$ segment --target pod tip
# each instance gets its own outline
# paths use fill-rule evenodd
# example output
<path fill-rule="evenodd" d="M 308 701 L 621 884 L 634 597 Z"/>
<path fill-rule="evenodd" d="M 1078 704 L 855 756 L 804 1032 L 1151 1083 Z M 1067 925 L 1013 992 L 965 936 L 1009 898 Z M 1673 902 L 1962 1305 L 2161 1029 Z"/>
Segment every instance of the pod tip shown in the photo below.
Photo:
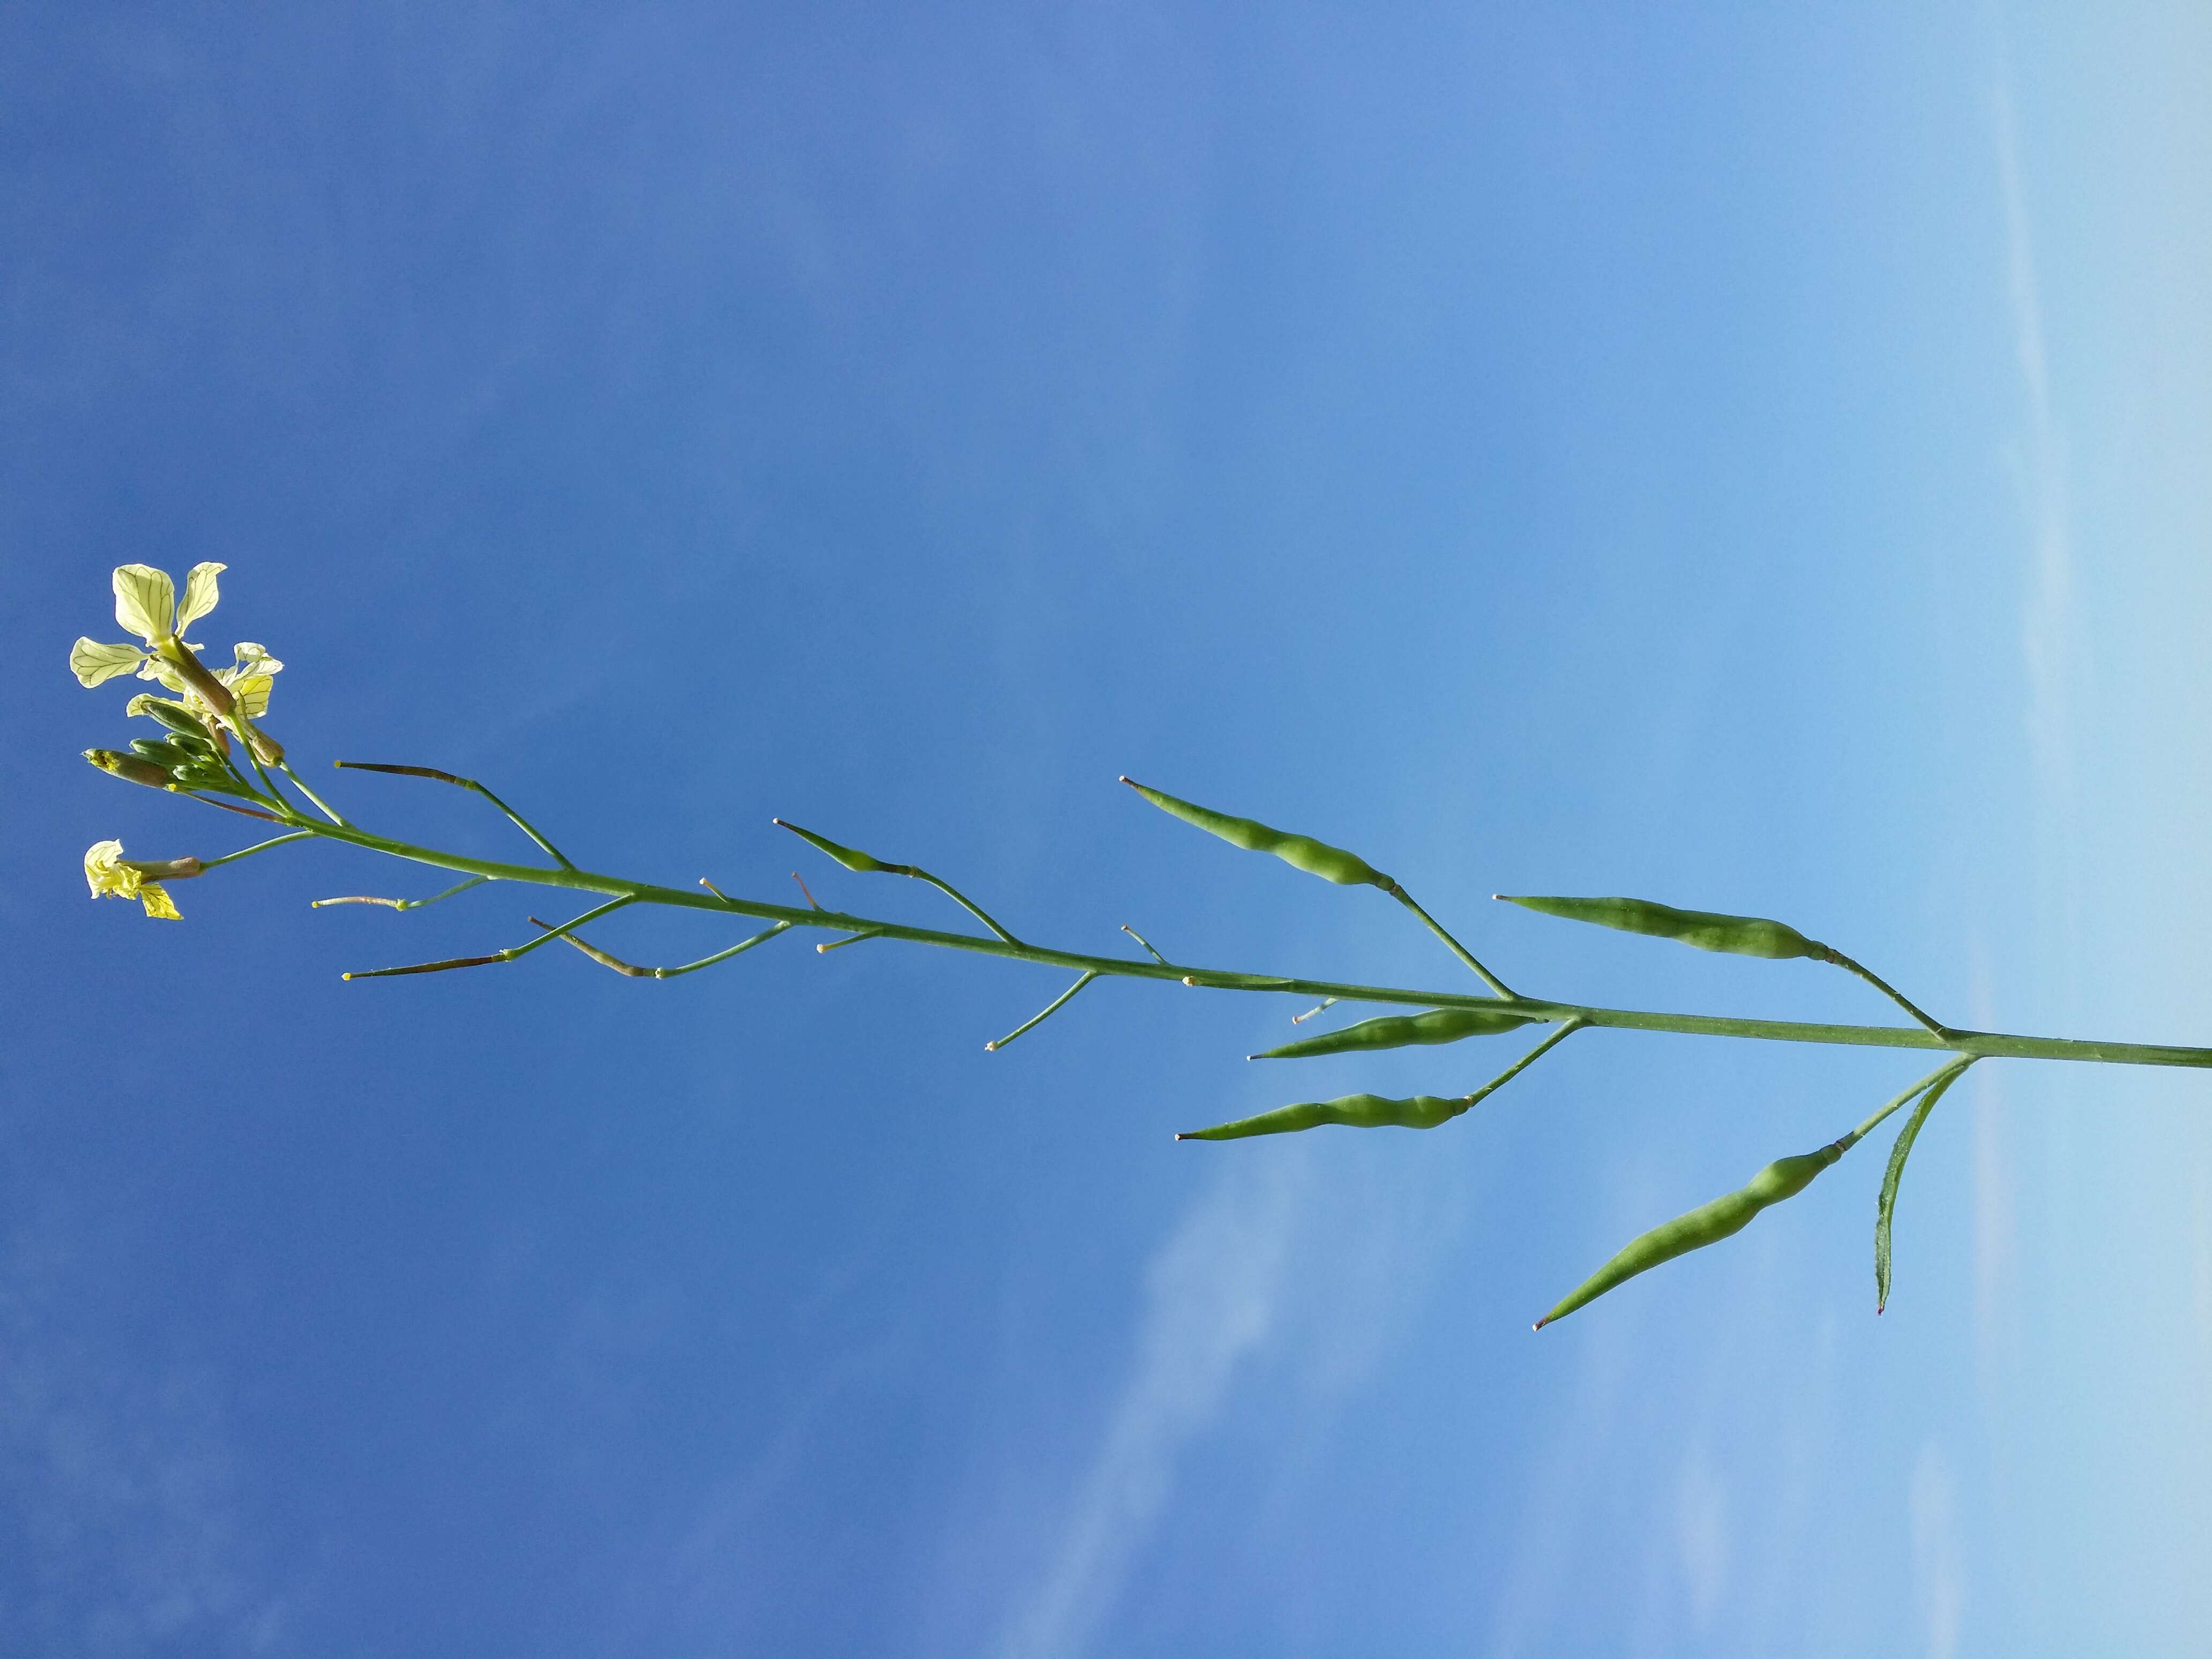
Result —
<path fill-rule="evenodd" d="M 342 981 L 349 981 L 354 975 L 351 972 L 342 972 L 341 976 Z"/>
<path fill-rule="evenodd" d="M 788 827 L 780 817 L 772 817 L 771 821 L 772 825 L 778 827 Z"/>
<path fill-rule="evenodd" d="M 1137 787 L 1133 780 L 1125 775 L 1118 775 L 1117 781 L 1121 783 L 1133 787 Z"/>
<path fill-rule="evenodd" d="M 985 1042 L 984 1048 L 987 1053 L 997 1051 L 999 1045 L 995 1040 Z"/>
<path fill-rule="evenodd" d="M 1179 1142 L 1190 1139 L 1196 1138 L 1192 1133 L 1178 1132 L 1174 1134 L 1173 1138 L 1176 1141 Z"/>
<path fill-rule="evenodd" d="M 1532 1332 L 1540 1331 L 1549 1321 L 1549 1316 L 1534 1322 L 1531 1328 Z"/>

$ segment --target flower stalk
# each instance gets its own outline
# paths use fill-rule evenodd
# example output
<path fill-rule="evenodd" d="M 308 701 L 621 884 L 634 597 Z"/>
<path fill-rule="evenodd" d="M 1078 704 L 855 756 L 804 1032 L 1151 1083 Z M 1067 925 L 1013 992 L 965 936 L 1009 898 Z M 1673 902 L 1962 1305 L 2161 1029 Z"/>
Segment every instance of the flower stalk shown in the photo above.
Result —
<path fill-rule="evenodd" d="M 1286 1060 L 1373 1048 L 1455 1044 L 1534 1024 L 1552 1028 L 1532 1049 L 1471 1094 L 1393 1100 L 1362 1094 L 1291 1106 L 1178 1138 L 1227 1140 L 1332 1125 L 1431 1128 L 1463 1115 L 1579 1030 L 1607 1029 L 1746 1040 L 1932 1051 L 1948 1057 L 1939 1070 L 1824 1149 L 1765 1166 L 1748 1186 L 1640 1236 L 1545 1317 L 1549 1323 L 1657 1263 L 1734 1233 L 1759 1212 L 1796 1194 L 1890 1114 L 1918 1099 L 1884 1179 L 1875 1247 L 1879 1296 L 1889 1294 L 1893 1211 L 1905 1157 L 1941 1095 L 1969 1064 L 1990 1059 L 2212 1068 L 2212 1048 L 1960 1030 L 1937 1020 L 1856 960 L 1777 921 L 1677 908 L 1638 899 L 1516 896 L 1510 902 L 1548 915 L 1768 960 L 1799 958 L 1846 970 L 1911 1016 L 1911 1025 L 1802 1022 L 1597 1006 L 1514 992 L 1389 877 L 1352 852 L 1131 784 L 1151 805 L 1237 848 L 1267 854 L 1342 887 L 1373 886 L 1407 908 L 1484 988 L 1401 988 L 1176 963 L 1129 927 L 1143 957 L 1060 949 L 1021 939 L 953 886 L 915 865 L 887 862 L 778 818 L 775 821 L 850 872 L 916 878 L 945 893 L 988 932 L 921 927 L 818 904 L 801 880 L 805 908 L 733 896 L 702 877 L 698 887 L 678 887 L 582 869 L 486 785 L 434 767 L 339 761 L 337 767 L 446 783 L 483 797 L 552 861 L 544 865 L 477 858 L 386 836 L 338 813 L 296 776 L 281 744 L 261 728 L 278 663 L 257 644 L 236 645 L 230 669 L 208 671 L 182 633 L 216 607 L 217 564 L 192 569 L 181 601 L 166 574 L 133 564 L 114 572 L 117 619 L 143 647 L 77 641 L 70 665 L 87 687 L 131 672 L 179 694 L 175 702 L 140 694 L 126 712 L 154 719 L 163 736 L 85 753 L 104 772 L 275 823 L 281 833 L 222 856 L 127 860 L 118 841 L 99 842 L 85 854 L 85 874 L 94 896 L 138 898 L 149 916 L 179 919 L 166 886 L 276 848 L 311 841 L 333 842 L 463 878 L 428 899 L 337 896 L 317 905 L 367 903 L 410 910 L 482 886 L 511 884 L 574 892 L 598 902 L 565 924 L 532 920 L 535 937 L 489 954 L 351 971 L 346 980 L 412 975 L 513 963 L 557 939 L 624 977 L 663 979 L 712 968 L 796 928 L 830 933 L 817 952 L 874 939 L 1004 958 L 1077 975 L 1041 1012 L 985 1047 L 995 1051 L 1036 1028 L 1102 977 L 1172 982 L 1208 990 L 1289 995 L 1311 1004 L 1299 1024 L 1342 1002 L 1419 1010 L 1295 1042 L 1261 1057 Z M 674 968 L 639 967 L 580 937 L 578 927 L 638 905 L 723 914 L 769 925 L 725 949 Z"/>

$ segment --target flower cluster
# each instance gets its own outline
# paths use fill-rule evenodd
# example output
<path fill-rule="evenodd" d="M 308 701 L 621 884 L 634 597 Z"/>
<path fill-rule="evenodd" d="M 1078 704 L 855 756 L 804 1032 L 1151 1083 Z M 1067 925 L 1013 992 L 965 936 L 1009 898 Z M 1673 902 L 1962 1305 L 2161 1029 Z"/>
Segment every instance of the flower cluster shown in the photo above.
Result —
<path fill-rule="evenodd" d="M 221 563 L 205 562 L 190 569 L 181 600 L 168 574 L 139 563 L 118 567 L 112 576 L 117 622 L 143 643 L 105 643 L 81 636 L 70 650 L 70 666 L 88 689 L 130 672 L 176 694 L 173 700 L 144 693 L 131 697 L 125 713 L 150 718 L 167 731 L 155 738 L 134 740 L 128 753 L 97 748 L 84 752 L 94 764 L 127 781 L 177 791 L 252 796 L 254 793 L 231 758 L 230 738 L 234 732 L 260 764 L 281 763 L 283 748 L 253 723 L 266 713 L 274 677 L 283 666 L 257 642 L 237 643 L 230 666 L 211 672 L 198 659 L 202 647 L 185 641 L 185 633 L 218 605 Z M 199 875 L 203 866 L 192 857 L 151 863 L 124 860 L 119 841 L 98 842 L 85 854 L 84 871 L 94 896 L 138 898 L 149 916 L 177 920 L 179 915 L 161 882 Z"/>
<path fill-rule="evenodd" d="M 118 623 L 144 641 L 143 647 L 78 638 L 70 653 L 70 668 L 88 689 L 134 670 L 138 678 L 157 682 L 182 698 L 170 707 L 184 708 L 214 732 L 228 723 L 246 736 L 266 761 L 270 740 L 253 732 L 249 722 L 265 714 L 275 674 L 283 666 L 260 645 L 249 641 L 235 644 L 232 666 L 210 672 L 195 654 L 204 647 L 183 641 L 184 631 L 215 609 L 219 600 L 218 577 L 227 566 L 207 561 L 191 568 L 181 602 L 168 574 L 139 563 L 120 566 L 112 575 Z M 142 693 L 127 708 L 130 714 L 150 714 L 163 700 Z"/>

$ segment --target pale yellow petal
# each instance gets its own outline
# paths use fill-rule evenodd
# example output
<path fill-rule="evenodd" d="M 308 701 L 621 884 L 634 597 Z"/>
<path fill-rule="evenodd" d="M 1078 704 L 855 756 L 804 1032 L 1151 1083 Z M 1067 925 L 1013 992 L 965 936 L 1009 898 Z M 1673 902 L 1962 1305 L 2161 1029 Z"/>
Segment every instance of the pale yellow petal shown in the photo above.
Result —
<path fill-rule="evenodd" d="M 152 644 L 173 632 L 174 586 L 167 574 L 145 565 L 133 563 L 116 568 L 112 575 L 118 622 L 125 628 Z"/>
<path fill-rule="evenodd" d="M 180 915 L 161 883 L 145 882 L 141 884 L 137 896 L 143 904 L 145 914 L 151 919 L 181 920 Z"/>
<path fill-rule="evenodd" d="M 216 606 L 219 598 L 217 577 L 228 566 L 219 562 L 204 562 L 194 566 L 188 574 L 184 599 L 176 617 L 176 631 L 181 635 L 191 623 L 212 611 Z"/>
<path fill-rule="evenodd" d="M 248 719 L 258 720 L 264 715 L 268 708 L 273 681 L 268 675 L 263 674 L 234 683 L 230 688 L 239 707 Z"/>
<path fill-rule="evenodd" d="M 142 882 L 138 872 L 121 861 L 123 847 L 118 839 L 100 842 L 88 848 L 84 857 L 84 872 L 93 896 L 137 896 Z"/>
<path fill-rule="evenodd" d="M 109 644 L 95 641 L 88 637 L 80 637 L 71 649 L 70 666 L 84 687 L 91 687 L 137 667 L 146 654 L 138 647 L 125 644 Z"/>

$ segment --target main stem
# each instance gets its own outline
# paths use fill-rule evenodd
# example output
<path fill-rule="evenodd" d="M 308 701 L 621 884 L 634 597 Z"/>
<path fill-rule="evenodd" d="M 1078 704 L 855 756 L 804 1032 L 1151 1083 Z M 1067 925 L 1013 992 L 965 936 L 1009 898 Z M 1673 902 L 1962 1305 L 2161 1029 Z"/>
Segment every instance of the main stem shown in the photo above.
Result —
<path fill-rule="evenodd" d="M 1400 988 L 1216 969 L 1161 962 L 1102 957 L 988 937 L 911 927 L 830 909 L 787 907 L 636 881 L 574 868 L 547 868 L 470 858 L 392 840 L 351 826 L 295 819 L 318 836 L 431 866 L 501 881 L 567 889 L 642 903 L 741 915 L 848 934 L 861 934 L 982 954 L 1104 976 L 1172 981 L 1202 988 L 1285 993 L 1307 997 L 1429 1007 L 1478 1008 L 1508 1012 L 1537 1023 L 1580 1022 L 1589 1026 L 1784 1042 L 1943 1051 L 1976 1058 L 2008 1058 L 2212 1068 L 2212 1048 L 2039 1037 L 1952 1029 L 1942 1037 L 1929 1029 L 1795 1022 L 1616 1009 L 1534 999 Z"/>

